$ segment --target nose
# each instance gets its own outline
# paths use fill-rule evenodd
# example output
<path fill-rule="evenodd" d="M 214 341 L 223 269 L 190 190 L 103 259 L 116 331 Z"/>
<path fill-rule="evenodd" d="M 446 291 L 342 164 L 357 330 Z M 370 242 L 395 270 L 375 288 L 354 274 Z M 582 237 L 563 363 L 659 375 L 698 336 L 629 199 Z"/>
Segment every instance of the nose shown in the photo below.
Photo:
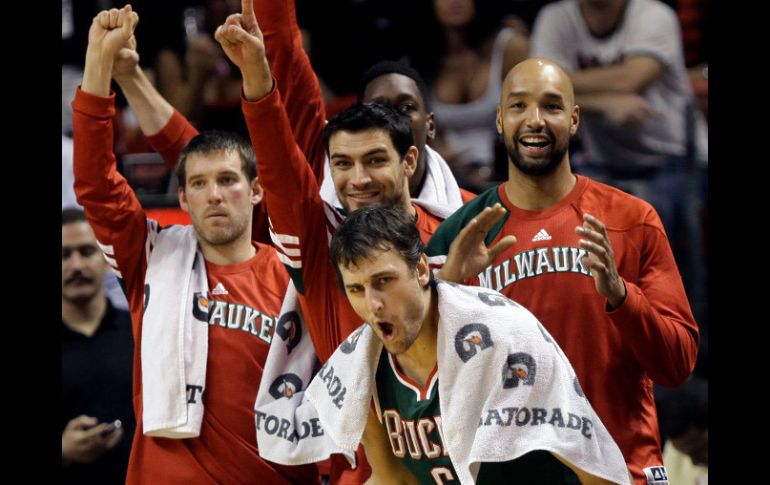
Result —
<path fill-rule="evenodd" d="M 356 186 L 366 186 L 371 182 L 371 178 L 368 169 L 361 163 L 354 164 L 352 182 Z"/>
<path fill-rule="evenodd" d="M 209 187 L 208 196 L 209 203 L 216 203 L 221 202 L 222 198 L 222 189 L 218 183 L 212 183 L 207 187 Z"/>
<path fill-rule="evenodd" d="M 544 127 L 544 121 L 541 115 L 540 106 L 534 106 L 528 110 L 526 124 L 530 128 L 538 129 Z"/>
<path fill-rule="evenodd" d="M 384 303 L 379 292 L 373 289 L 368 288 L 365 295 L 367 308 L 371 315 L 377 316 L 381 313 L 384 308 Z"/>

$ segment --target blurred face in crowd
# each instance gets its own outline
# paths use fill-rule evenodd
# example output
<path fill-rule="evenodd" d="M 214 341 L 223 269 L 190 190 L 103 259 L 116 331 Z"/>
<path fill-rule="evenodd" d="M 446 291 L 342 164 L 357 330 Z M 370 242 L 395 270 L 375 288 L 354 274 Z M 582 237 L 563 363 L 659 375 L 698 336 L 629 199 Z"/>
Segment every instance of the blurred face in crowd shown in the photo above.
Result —
<path fill-rule="evenodd" d="M 228 245 L 237 241 L 250 239 L 253 207 L 262 199 L 263 191 L 255 177 L 250 183 L 243 167 L 243 163 L 238 153 L 233 150 L 221 150 L 207 153 L 192 153 L 186 158 L 184 187 L 179 189 L 180 207 L 189 213 L 200 242 L 210 246 L 219 246 Z"/>
<path fill-rule="evenodd" d="M 588 29 L 591 34 L 597 37 L 604 37 L 612 34 L 621 23 L 624 15 L 628 0 L 578 0 L 579 8 Z"/>
<path fill-rule="evenodd" d="M 555 64 L 544 59 L 533 58 L 522 62 L 512 69 L 504 81 L 500 104 L 497 109 L 497 130 L 503 137 L 509 157 L 514 167 L 526 175 L 535 176 L 550 174 L 562 163 L 568 163 L 568 156 L 567 152 L 570 138 L 576 133 L 579 121 L 579 109 L 574 103 L 574 95 L 569 77 Z"/>
<path fill-rule="evenodd" d="M 402 206 L 407 204 L 405 196 L 408 192 L 408 179 L 414 173 L 416 165 L 417 150 L 413 145 L 402 160 L 387 131 L 379 129 L 370 129 L 361 132 L 337 131 L 329 138 L 329 151 L 331 174 L 338 197 L 346 211 L 351 212 L 361 207 L 378 203 Z"/>
<path fill-rule="evenodd" d="M 430 280 L 427 258 L 424 253 L 415 268 L 410 268 L 402 255 L 393 248 L 386 250 L 374 249 L 368 257 L 359 259 L 353 264 L 346 266 L 342 264 L 338 265 L 347 296 L 356 313 L 368 323 L 389 352 L 395 355 L 402 353 L 409 349 L 420 334 L 429 309 L 429 301 L 426 297 L 426 288 Z"/>
<path fill-rule="evenodd" d="M 462 27 L 468 24 L 473 18 L 475 14 L 475 4 L 474 0 L 434 0 L 434 12 L 437 20 L 443 25 L 450 28 L 455 27 Z"/>
<path fill-rule="evenodd" d="M 98 247 L 94 233 L 89 224 L 84 221 L 77 221 L 62 225 L 62 299 L 74 304 L 84 305 L 100 294 L 103 280 L 107 266 L 102 254 Z"/>
<path fill-rule="evenodd" d="M 415 81 L 409 77 L 398 73 L 390 73 L 377 77 L 368 83 L 364 92 L 363 101 L 368 102 L 377 102 L 394 106 L 403 113 L 409 116 L 411 121 L 410 126 L 415 145 L 418 151 L 418 159 L 414 175 L 409 178 L 410 194 L 417 197 L 416 190 L 423 178 L 426 164 L 426 156 L 425 145 L 435 137 L 435 126 L 433 113 L 428 113 L 424 99 Z"/>

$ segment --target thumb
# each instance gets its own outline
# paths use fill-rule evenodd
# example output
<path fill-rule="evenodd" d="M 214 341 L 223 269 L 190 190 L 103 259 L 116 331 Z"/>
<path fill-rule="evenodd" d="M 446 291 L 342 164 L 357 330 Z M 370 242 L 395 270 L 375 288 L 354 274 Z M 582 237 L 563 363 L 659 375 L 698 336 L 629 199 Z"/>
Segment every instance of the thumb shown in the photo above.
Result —
<path fill-rule="evenodd" d="M 231 25 L 224 29 L 225 38 L 232 42 L 249 43 L 253 43 L 253 36 L 250 34 L 240 26 L 236 25 Z"/>
<path fill-rule="evenodd" d="M 116 55 L 116 58 L 119 60 L 131 61 L 138 64 L 139 60 L 139 56 L 136 51 L 129 48 L 121 48 Z"/>
<path fill-rule="evenodd" d="M 488 251 L 490 261 L 493 261 L 501 254 L 507 249 L 517 242 L 516 236 L 510 235 L 503 238 Z"/>
<path fill-rule="evenodd" d="M 85 415 L 81 415 L 71 420 L 70 420 L 67 426 L 72 429 L 83 430 L 91 427 L 97 424 L 98 420 L 94 417 L 89 416 Z"/>

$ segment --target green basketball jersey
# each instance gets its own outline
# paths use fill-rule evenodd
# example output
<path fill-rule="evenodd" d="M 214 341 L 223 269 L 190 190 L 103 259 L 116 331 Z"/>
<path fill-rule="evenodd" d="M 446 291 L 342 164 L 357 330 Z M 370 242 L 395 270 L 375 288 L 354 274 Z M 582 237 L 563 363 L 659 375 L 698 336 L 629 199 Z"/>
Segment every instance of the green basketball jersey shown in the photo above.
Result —
<path fill-rule="evenodd" d="M 404 374 L 391 354 L 383 349 L 376 373 L 377 392 L 382 420 L 393 452 L 422 484 L 460 484 L 443 442 L 437 368 L 432 372 L 425 389 Z M 500 463 L 482 463 L 476 482 L 481 485 L 513 484 L 532 485 L 579 484 L 577 476 L 546 451 L 537 450 L 511 461 Z"/>
<path fill-rule="evenodd" d="M 395 359 L 390 353 L 383 349 L 377 369 L 376 380 L 378 397 L 382 420 L 390 441 L 392 451 L 421 483 L 457 484 L 456 474 L 443 444 L 438 391 L 438 381 L 437 368 L 432 373 L 426 390 L 401 372 Z"/>

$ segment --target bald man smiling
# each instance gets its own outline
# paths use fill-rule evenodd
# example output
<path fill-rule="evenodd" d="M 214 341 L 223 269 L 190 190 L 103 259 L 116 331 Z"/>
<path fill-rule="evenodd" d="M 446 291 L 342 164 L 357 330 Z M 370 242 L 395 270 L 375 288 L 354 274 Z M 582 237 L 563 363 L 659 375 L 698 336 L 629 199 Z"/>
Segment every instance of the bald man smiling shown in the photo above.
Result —
<path fill-rule="evenodd" d="M 665 483 L 652 382 L 675 387 L 686 379 L 695 364 L 699 335 L 661 220 L 651 204 L 571 171 L 568 151 L 569 141 L 577 130 L 581 118 L 569 76 L 555 63 L 545 58 L 530 58 L 516 65 L 506 76 L 497 115 L 497 128 L 505 142 L 509 160 L 509 180 L 486 191 L 445 220 L 431 240 L 427 251 L 433 268 L 441 268 L 440 278 L 492 288 L 528 308 L 545 326 L 568 357 L 578 375 L 580 387 L 619 446 L 637 484 Z M 453 260 L 459 264 L 443 265 L 455 237 L 487 207 L 502 206 L 506 215 L 488 231 L 469 231 L 478 254 Z M 501 252 L 486 250 L 512 234 L 518 241 Z"/>

